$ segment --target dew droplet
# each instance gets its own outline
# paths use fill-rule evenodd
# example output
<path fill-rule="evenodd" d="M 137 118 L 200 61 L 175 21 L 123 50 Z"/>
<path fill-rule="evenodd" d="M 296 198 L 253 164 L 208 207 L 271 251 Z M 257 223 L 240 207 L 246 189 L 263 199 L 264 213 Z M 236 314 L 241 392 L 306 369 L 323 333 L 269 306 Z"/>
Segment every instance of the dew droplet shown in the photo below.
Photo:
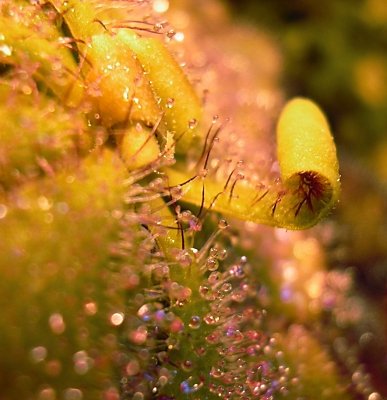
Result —
<path fill-rule="evenodd" d="M 181 365 L 183 369 L 183 370 L 188 371 L 192 370 L 193 366 L 193 365 L 192 361 L 189 360 L 185 360 Z"/>
<path fill-rule="evenodd" d="M 167 32 L 167 36 L 170 40 L 171 39 L 175 36 L 176 32 L 172 29 Z"/>
<path fill-rule="evenodd" d="M 226 294 L 227 293 L 231 292 L 232 290 L 232 285 L 229 283 L 224 283 L 221 287 L 221 291 Z"/>
<path fill-rule="evenodd" d="M 207 314 L 203 319 L 206 324 L 209 325 L 213 325 L 219 322 L 219 317 L 211 314 Z"/>
<path fill-rule="evenodd" d="M 28 95 L 32 94 L 33 90 L 33 89 L 30 85 L 26 84 L 24 84 L 23 86 L 22 84 L 21 90 L 23 94 Z"/>
<path fill-rule="evenodd" d="M 209 287 L 205 286 L 200 286 L 199 289 L 199 293 L 203 296 L 201 297 L 206 297 L 207 295 L 211 290 Z"/>
<path fill-rule="evenodd" d="M 166 107 L 169 109 L 173 108 L 175 100 L 172 98 L 168 98 L 166 101 Z"/>
<path fill-rule="evenodd" d="M 85 313 L 90 316 L 94 315 L 96 314 L 98 309 L 96 303 L 94 302 L 87 302 L 84 306 Z"/>
<path fill-rule="evenodd" d="M 47 197 L 43 196 L 39 196 L 38 200 L 37 201 L 38 205 L 41 210 L 45 211 L 49 210 L 52 206 L 53 203 Z"/>
<path fill-rule="evenodd" d="M 192 329 L 197 329 L 199 328 L 201 324 L 201 320 L 199 316 L 192 316 L 189 321 L 189 327 Z"/>
<path fill-rule="evenodd" d="M 111 315 L 110 320 L 111 324 L 115 326 L 118 326 L 122 324 L 124 320 L 124 314 L 121 312 L 116 312 Z"/>
<path fill-rule="evenodd" d="M 184 32 L 178 31 L 180 32 L 176 32 L 173 38 L 178 42 L 180 42 L 180 43 L 184 41 L 185 37 Z M 191 129 L 193 129 L 192 127 Z"/>
<path fill-rule="evenodd" d="M 217 247 L 212 247 L 210 250 L 210 256 L 215 258 L 219 255 L 218 254 L 219 251 Z"/>
<path fill-rule="evenodd" d="M 160 32 L 163 28 L 163 24 L 161 23 L 157 23 L 153 25 L 153 31 L 156 32 Z M 154 3 L 154 8 L 155 10 L 155 5 L 156 3 L 157 5 L 158 0 L 156 0 Z M 159 0 L 159 3 L 160 2 L 165 0 Z M 154 11 L 159 12 L 163 12 L 161 11 L 156 11 L 156 10 Z"/>
<path fill-rule="evenodd" d="M 219 263 L 217 259 L 213 257 L 209 257 L 206 262 L 206 267 L 208 271 L 216 271 L 218 269 L 219 265 Z"/>
<path fill-rule="evenodd" d="M 127 87 L 126 87 L 123 92 L 122 96 L 125 102 L 129 102 L 131 97 L 131 90 Z"/>
<path fill-rule="evenodd" d="M 151 313 L 150 306 L 147 304 L 145 304 L 141 306 L 137 312 L 137 314 L 141 319 L 145 321 L 149 321 L 151 318 Z"/>
<path fill-rule="evenodd" d="M 197 127 L 198 123 L 199 122 L 195 119 L 191 119 L 190 121 L 189 119 L 188 125 L 189 129 L 193 129 Z"/>
<path fill-rule="evenodd" d="M 5 44 L 1 44 L 3 45 L 0 45 L 0 54 L 1 52 L 3 56 L 7 57 L 11 56 L 13 51 L 11 47 Z"/>
<path fill-rule="evenodd" d="M 218 223 L 218 225 L 219 229 L 223 230 L 227 228 L 228 228 L 229 225 L 228 224 L 226 220 L 225 219 L 221 219 Z"/>
<path fill-rule="evenodd" d="M 222 261 L 226 259 L 228 254 L 226 249 L 223 249 L 219 251 L 218 256 L 217 258 Z"/>
<path fill-rule="evenodd" d="M 234 264 L 236 265 L 231 266 L 229 270 L 230 275 L 231 275 L 237 278 L 241 278 L 244 277 L 245 274 L 242 265 L 238 264 Z"/>
<path fill-rule="evenodd" d="M 218 379 L 222 377 L 224 374 L 224 373 L 221 369 L 216 367 L 212 367 L 211 372 L 210 370 L 210 375 L 214 378 Z"/>

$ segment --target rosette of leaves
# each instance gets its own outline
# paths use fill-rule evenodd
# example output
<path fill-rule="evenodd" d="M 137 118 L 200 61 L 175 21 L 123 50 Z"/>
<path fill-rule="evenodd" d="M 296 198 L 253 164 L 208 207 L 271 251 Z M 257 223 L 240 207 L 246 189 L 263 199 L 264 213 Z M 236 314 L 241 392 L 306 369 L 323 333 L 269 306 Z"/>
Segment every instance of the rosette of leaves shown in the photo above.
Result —
<path fill-rule="evenodd" d="M 274 335 L 257 289 L 261 285 L 251 262 L 228 233 L 228 224 L 219 214 L 292 230 L 310 227 L 327 214 L 338 198 L 339 179 L 335 148 L 325 116 L 312 101 L 297 98 L 286 105 L 277 124 L 279 179 L 260 184 L 237 168 L 227 173 L 211 166 L 211 152 L 222 128 L 216 120 L 206 129 L 200 98 L 166 45 L 173 35 L 164 22 L 150 19 L 147 5 L 137 1 L 69 1 L 5 1 L 0 5 L 1 121 L 0 185 L 1 279 L 0 390 L 3 399 L 159 399 L 272 398 L 308 396 L 321 385 L 333 387 L 322 398 L 346 398 L 334 367 L 326 369 L 323 377 L 309 370 L 308 355 L 314 353 L 317 365 L 323 366 L 329 358 L 309 334 L 303 332 L 306 357 L 298 354 L 297 343 L 289 347 L 285 334 Z M 294 343 L 294 332 L 289 332 L 289 340 Z"/>

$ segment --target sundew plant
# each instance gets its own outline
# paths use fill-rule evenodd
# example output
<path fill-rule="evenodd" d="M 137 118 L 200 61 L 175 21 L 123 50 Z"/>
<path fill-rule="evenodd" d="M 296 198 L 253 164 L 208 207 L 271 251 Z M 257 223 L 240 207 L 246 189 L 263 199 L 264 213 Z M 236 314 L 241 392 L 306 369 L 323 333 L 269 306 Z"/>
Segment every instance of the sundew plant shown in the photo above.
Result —
<path fill-rule="evenodd" d="M 339 171 L 335 146 L 325 114 L 310 99 L 296 98 L 286 102 L 279 85 L 281 55 L 267 34 L 233 24 L 218 2 L 202 3 L 134 0 L 4 1 L 0 3 L 0 270 L 0 399 L 8 400 L 229 399 L 382 399 L 344 338 L 329 345 L 340 333 L 334 323 L 336 314 L 353 324 L 345 310 L 351 277 L 326 273 L 324 251 L 317 237 L 326 231 L 299 231 L 314 226 L 333 209 L 339 197 Z"/>

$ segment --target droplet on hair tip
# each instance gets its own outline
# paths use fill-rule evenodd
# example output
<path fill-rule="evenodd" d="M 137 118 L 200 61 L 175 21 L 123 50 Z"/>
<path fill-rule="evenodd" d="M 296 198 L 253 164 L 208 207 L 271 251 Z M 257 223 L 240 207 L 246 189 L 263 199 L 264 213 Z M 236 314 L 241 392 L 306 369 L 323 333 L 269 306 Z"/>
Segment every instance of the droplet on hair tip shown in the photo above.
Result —
<path fill-rule="evenodd" d="M 193 129 L 197 127 L 198 123 L 199 122 L 195 119 L 191 119 L 188 123 L 188 127 L 191 129 Z"/>
<path fill-rule="evenodd" d="M 210 257 L 207 259 L 206 266 L 208 271 L 214 271 L 218 269 L 219 265 L 219 264 L 218 260 L 214 257 Z"/>
<path fill-rule="evenodd" d="M 223 230 L 227 228 L 228 228 L 229 224 L 228 223 L 225 219 L 221 219 L 218 224 L 219 229 Z"/>
<path fill-rule="evenodd" d="M 166 101 L 166 107 L 169 109 L 171 109 L 174 105 L 175 100 L 172 98 L 168 98 Z"/>

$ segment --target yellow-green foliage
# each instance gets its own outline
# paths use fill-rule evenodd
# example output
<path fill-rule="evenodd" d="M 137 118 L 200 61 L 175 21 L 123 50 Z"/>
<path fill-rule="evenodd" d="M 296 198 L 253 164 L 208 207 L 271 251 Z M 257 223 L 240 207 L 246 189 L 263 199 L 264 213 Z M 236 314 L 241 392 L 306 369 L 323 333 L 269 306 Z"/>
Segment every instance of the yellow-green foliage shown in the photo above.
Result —
<path fill-rule="evenodd" d="M 312 226 L 327 214 L 337 199 L 339 187 L 335 146 L 323 113 L 310 100 L 298 99 L 288 103 L 278 121 L 277 136 L 281 181 L 274 181 L 262 190 L 248 180 L 217 177 L 197 160 L 203 147 L 209 157 L 208 143 L 203 142 L 202 106 L 200 98 L 161 38 L 151 31 L 145 37 L 122 25 L 131 15 L 120 1 L 70 1 L 39 2 L 7 1 L 0 5 L 0 122 L 0 306 L 0 397 L 7 400 L 104 399 L 167 399 L 189 397 L 211 400 L 231 393 L 228 398 L 255 398 L 258 394 L 281 397 L 286 388 L 291 399 L 310 394 L 308 385 L 292 390 L 283 360 L 276 356 L 276 346 L 265 330 L 258 278 L 253 268 L 230 246 L 232 261 L 226 261 L 226 249 L 233 240 L 217 239 L 228 227 L 224 219 L 217 224 L 202 217 L 208 211 L 279 227 L 298 229 Z M 286 354 L 297 375 L 303 376 L 309 386 L 314 381 L 298 364 L 297 356 L 289 345 Z M 337 383 L 335 371 L 329 370 L 327 382 Z M 186 202 L 200 208 L 199 212 L 182 208 Z M 314 361 L 320 367 L 327 361 L 323 357 Z M 320 347 L 313 341 L 310 352 Z"/>

